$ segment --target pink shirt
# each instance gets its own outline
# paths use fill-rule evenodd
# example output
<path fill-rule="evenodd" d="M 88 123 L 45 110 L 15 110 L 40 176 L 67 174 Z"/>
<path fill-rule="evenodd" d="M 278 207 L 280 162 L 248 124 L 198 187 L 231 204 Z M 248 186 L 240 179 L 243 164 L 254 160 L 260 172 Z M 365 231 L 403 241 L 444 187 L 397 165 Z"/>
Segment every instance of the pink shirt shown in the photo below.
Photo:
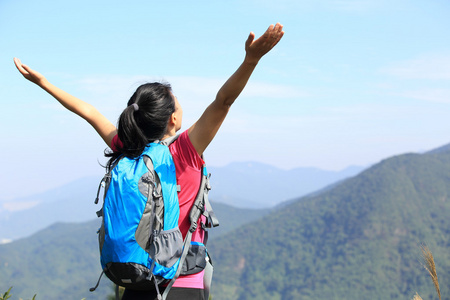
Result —
<path fill-rule="evenodd" d="M 176 174 L 177 184 L 180 185 L 180 191 L 178 194 L 180 209 L 179 227 L 183 237 L 185 237 L 190 227 L 189 213 L 197 194 L 200 184 L 202 167 L 204 162 L 193 146 L 189 138 L 187 129 L 169 146 L 176 168 Z M 173 287 L 194 288 L 203 289 L 203 271 L 196 274 L 181 276 L 174 283 Z M 197 229 L 192 236 L 192 241 L 203 243 L 204 239 L 204 232 L 199 225 Z M 117 134 L 113 139 L 112 143 L 114 151 L 114 145 L 120 142 Z"/>

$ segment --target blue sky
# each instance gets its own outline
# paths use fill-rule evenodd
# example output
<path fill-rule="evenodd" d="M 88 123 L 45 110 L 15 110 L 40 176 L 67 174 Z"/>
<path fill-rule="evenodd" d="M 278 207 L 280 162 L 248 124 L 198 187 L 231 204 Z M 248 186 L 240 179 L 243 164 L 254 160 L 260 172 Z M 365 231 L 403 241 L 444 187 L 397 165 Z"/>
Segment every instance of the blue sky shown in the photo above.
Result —
<path fill-rule="evenodd" d="M 0 201 L 37 193 L 85 176 L 102 174 L 103 152 L 105 146 L 88 124 L 65 110 L 47 94 L 23 78 L 14 67 L 13 57 L 18 57 L 26 64 L 44 74 L 53 84 L 94 105 L 114 123 L 133 91 L 139 84 L 151 80 L 164 80 L 170 82 L 184 110 L 184 129 L 194 122 L 213 99 L 220 86 L 242 62 L 244 55 L 244 43 L 251 30 L 260 36 L 271 23 L 281 22 L 285 27 L 285 35 L 279 45 L 261 61 L 244 92 L 234 105 L 223 127 L 205 154 L 208 165 L 221 166 L 236 161 L 260 161 L 288 169 L 299 167 L 315 167 L 332 170 L 339 170 L 351 165 L 368 166 L 392 155 L 429 150 L 450 142 L 450 40 L 447 33 L 450 28 L 450 4 L 447 0 L 409 1 L 361 0 L 195 1 L 69 1 L 0 0 L 0 97 L 2 104 L 0 121 L 2 146 L 1 154 Z"/>

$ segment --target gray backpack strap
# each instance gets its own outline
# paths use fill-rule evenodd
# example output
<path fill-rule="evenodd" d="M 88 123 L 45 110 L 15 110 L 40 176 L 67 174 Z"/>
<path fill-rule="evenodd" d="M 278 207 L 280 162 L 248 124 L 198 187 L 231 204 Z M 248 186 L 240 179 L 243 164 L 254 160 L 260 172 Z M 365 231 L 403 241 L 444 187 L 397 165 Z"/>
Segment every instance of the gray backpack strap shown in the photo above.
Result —
<path fill-rule="evenodd" d="M 117 166 L 119 162 L 122 158 L 122 156 L 120 156 L 114 161 L 112 166 L 111 167 L 102 179 L 99 184 L 96 197 L 94 203 L 98 204 L 99 201 L 100 191 L 102 187 L 104 188 L 103 199 L 103 203 L 102 208 L 98 211 L 96 213 L 98 218 L 103 217 L 103 210 L 104 200 L 110 184 L 111 180 L 111 173 L 113 169 Z"/>
<path fill-rule="evenodd" d="M 171 136 L 159 142 L 159 143 L 164 145 L 169 146 L 177 139 L 178 139 L 179 135 L 180 134 L 172 136 Z"/>
<path fill-rule="evenodd" d="M 115 298 L 116 300 L 120 300 L 119 293 L 119 285 L 115 285 Z"/>
<path fill-rule="evenodd" d="M 201 210 L 203 214 L 208 220 L 208 227 L 215 227 L 219 226 L 219 221 L 215 214 L 209 201 L 208 195 L 211 188 L 209 179 L 210 177 L 206 169 L 206 167 L 204 164 L 202 171 L 200 188 L 198 193 L 196 199 L 193 209 L 191 211 L 191 222 L 196 222 L 199 218 L 195 219 L 194 211 L 194 207 Z"/>
<path fill-rule="evenodd" d="M 108 189 L 111 179 L 111 174 L 112 170 L 116 167 L 120 160 L 121 160 L 122 156 L 120 156 L 114 161 L 111 167 L 102 179 L 99 184 L 96 197 L 94 203 L 97 204 L 98 204 L 100 192 L 101 188 L 104 187 L 105 189 L 105 193 L 103 198 L 104 198 Z M 99 215 L 98 215 L 99 217 L 101 216 Z"/>
<path fill-rule="evenodd" d="M 146 165 L 153 177 L 153 181 L 149 183 L 147 199 L 148 202 L 151 201 L 151 211 L 150 226 L 150 230 L 156 230 L 158 231 L 162 229 L 163 223 L 162 219 L 164 212 L 164 208 L 162 194 L 161 185 L 159 177 L 155 172 L 153 163 L 150 157 L 144 154 L 143 159 Z M 149 200 L 153 197 L 153 201 Z M 151 231 L 150 234 L 154 234 Z"/>
<path fill-rule="evenodd" d="M 200 183 L 200 187 L 190 212 L 190 217 L 191 227 L 194 226 L 196 230 L 198 220 L 203 213 L 204 209 L 204 195 L 208 193 L 205 193 L 205 189 L 206 181 L 203 175 Z"/>
<path fill-rule="evenodd" d="M 185 260 L 190 248 L 191 238 L 192 238 L 192 234 L 195 230 L 197 226 L 195 225 L 196 226 L 191 225 L 190 229 L 186 235 L 183 247 L 183 251 L 180 260 L 180 262 L 175 275 L 171 280 L 165 289 L 162 296 L 162 300 L 166 300 L 166 299 L 171 288 L 180 274 L 183 267 L 183 263 Z"/>
<path fill-rule="evenodd" d="M 209 221 L 212 226 L 215 227 L 219 226 L 219 221 L 215 214 L 213 210 L 210 202 L 208 196 L 209 193 L 205 193 L 204 196 L 205 212 L 207 213 L 206 217 L 209 218 Z M 209 182 L 209 178 L 210 176 L 208 174 L 206 181 L 207 179 L 207 183 L 206 184 L 208 192 L 211 188 Z"/>
<path fill-rule="evenodd" d="M 206 260 L 206 265 L 204 271 L 204 275 L 203 279 L 204 283 L 204 291 L 205 297 L 204 299 L 208 300 L 209 298 L 210 289 L 212 280 L 213 272 L 213 265 L 210 257 L 208 253 L 207 255 Z"/>

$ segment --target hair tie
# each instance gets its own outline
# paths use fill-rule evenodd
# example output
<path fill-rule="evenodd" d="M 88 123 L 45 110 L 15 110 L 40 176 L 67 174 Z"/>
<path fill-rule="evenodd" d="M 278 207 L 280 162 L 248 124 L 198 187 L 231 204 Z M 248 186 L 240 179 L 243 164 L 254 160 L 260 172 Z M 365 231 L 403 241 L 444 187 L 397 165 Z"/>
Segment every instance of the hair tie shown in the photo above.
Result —
<path fill-rule="evenodd" d="M 134 109 L 134 111 L 138 111 L 139 109 L 139 107 L 137 103 L 133 103 L 132 105 Z"/>

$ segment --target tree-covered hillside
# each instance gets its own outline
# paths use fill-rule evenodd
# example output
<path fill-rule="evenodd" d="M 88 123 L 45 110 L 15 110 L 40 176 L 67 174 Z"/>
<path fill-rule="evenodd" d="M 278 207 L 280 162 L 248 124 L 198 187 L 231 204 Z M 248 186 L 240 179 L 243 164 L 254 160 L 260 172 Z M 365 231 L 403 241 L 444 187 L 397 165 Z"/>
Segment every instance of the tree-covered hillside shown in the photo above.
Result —
<path fill-rule="evenodd" d="M 110 281 L 104 276 L 98 290 L 93 293 L 89 292 L 89 288 L 95 285 L 101 272 L 96 230 L 99 228 L 100 220 L 90 222 L 77 224 L 57 223 L 29 237 L 8 244 L 0 245 L 0 293 L 4 293 L 13 285 L 11 300 L 28 299 L 37 294 L 36 300 L 51 300 L 70 299 L 79 300 L 83 298 L 103 300 L 112 292 Z M 210 240 L 244 224 L 263 216 L 268 210 L 239 209 L 220 203 L 211 203 L 221 223 L 220 227 L 210 230 Z"/>
<path fill-rule="evenodd" d="M 387 159 L 358 175 L 322 192 L 293 201 L 269 212 L 242 211 L 215 205 L 215 209 L 225 228 L 237 228 L 232 231 L 211 239 L 208 244 L 215 266 L 212 295 L 214 300 L 275 299 L 293 300 L 298 299 L 411 299 L 417 291 L 424 300 L 436 299 L 433 286 L 420 262 L 421 256 L 420 245 L 425 242 L 434 254 L 443 298 L 450 296 L 447 284 L 450 279 L 450 259 L 449 250 L 450 220 L 448 216 L 450 212 L 450 152 L 440 151 L 423 154 L 407 154 Z M 101 291 L 90 294 L 88 290 L 95 282 L 100 272 L 96 235 L 98 221 L 82 224 L 57 224 L 29 238 L 0 246 L 0 293 L 13 286 L 14 296 L 26 299 L 37 293 L 37 299 L 104 299 L 112 291 L 105 277 Z"/>
<path fill-rule="evenodd" d="M 411 299 L 417 290 L 424 299 L 436 299 L 431 282 L 420 263 L 420 245 L 425 242 L 434 253 L 440 280 L 445 284 L 450 281 L 450 178 L 450 152 L 422 154 L 407 154 L 385 160 L 359 175 L 321 194 L 303 199 L 281 208 L 262 219 L 214 241 L 210 247 L 216 262 L 215 280 L 213 286 L 214 300 L 231 299 L 380 299 Z M 441 282 L 443 295 L 449 297 L 450 290 Z"/>
<path fill-rule="evenodd" d="M 0 293 L 5 291 L 13 285 L 11 300 L 20 299 L 29 299 L 36 293 L 36 300 L 49 300 L 70 299 L 79 300 L 83 298 L 90 299 L 105 299 L 105 295 L 112 291 L 107 279 L 103 278 L 102 286 L 94 293 L 89 293 L 89 288 L 95 285 L 101 272 L 99 261 L 98 246 L 96 232 L 99 226 L 99 220 L 80 224 L 68 224 L 58 223 L 30 237 L 8 244 L 0 245 Z"/>

